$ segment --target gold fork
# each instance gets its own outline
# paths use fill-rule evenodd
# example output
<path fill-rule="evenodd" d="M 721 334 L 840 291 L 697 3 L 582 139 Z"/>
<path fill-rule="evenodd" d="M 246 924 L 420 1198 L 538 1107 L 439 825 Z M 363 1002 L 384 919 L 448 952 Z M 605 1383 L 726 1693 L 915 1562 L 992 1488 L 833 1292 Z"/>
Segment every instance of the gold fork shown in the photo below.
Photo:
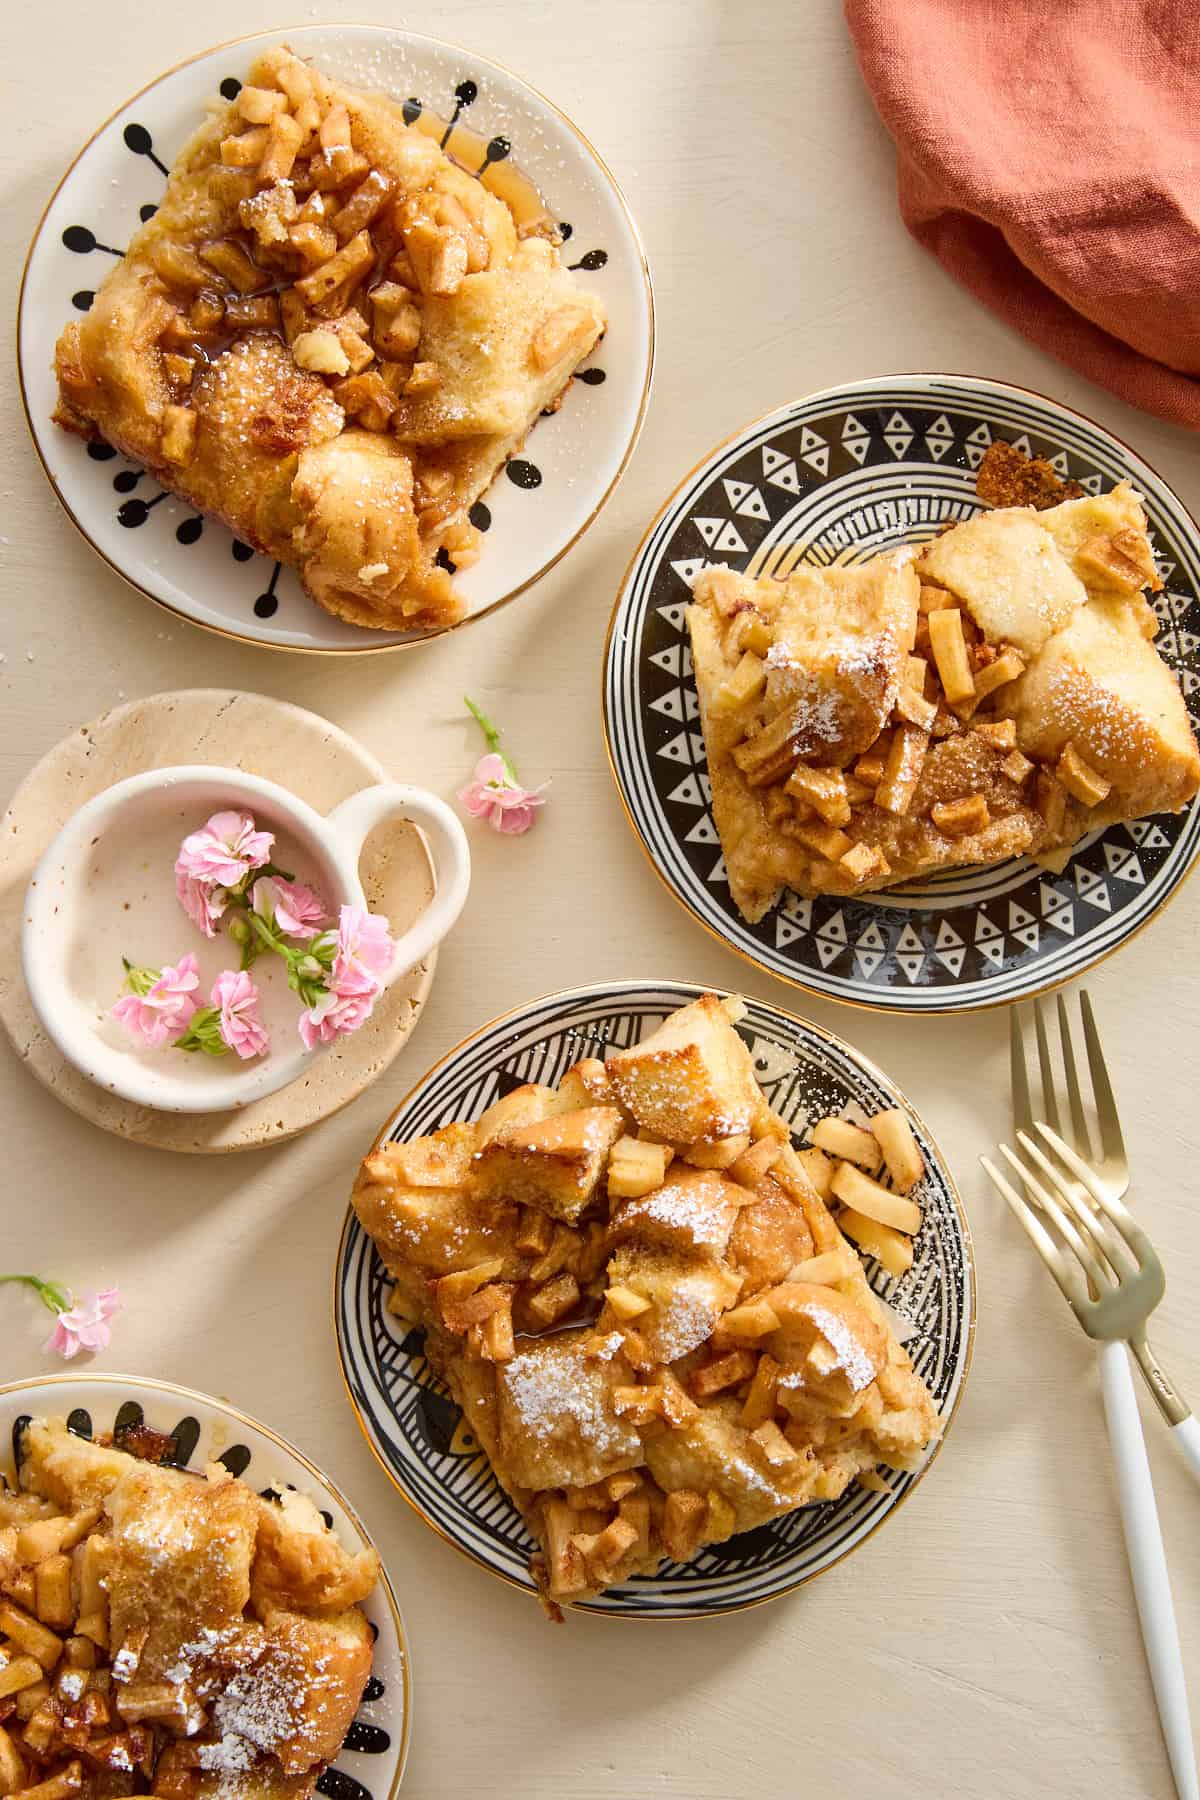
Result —
<path fill-rule="evenodd" d="M 1054 1124 L 1033 1117 L 1020 1023 L 1015 1007 L 1011 1016 L 1013 1099 L 1018 1141 L 1026 1160 L 1004 1143 L 999 1151 L 1024 1185 L 1032 1207 L 986 1156 L 983 1167 L 1031 1239 L 1088 1335 L 1099 1341 L 1103 1393 L 1126 1544 L 1151 1676 L 1171 1765 L 1181 1800 L 1200 1800 L 1183 1667 L 1160 1525 L 1127 1351 L 1131 1348 L 1192 1471 L 1200 1476 L 1200 1429 L 1145 1342 L 1145 1322 L 1166 1290 L 1161 1262 L 1121 1199 L 1129 1184 L 1128 1164 L 1114 1098 L 1089 997 L 1083 993 L 1080 1006 L 1101 1148 L 1094 1157 L 1064 999 L 1058 999 L 1059 1030 L 1075 1146 L 1063 1140 L 1044 1014 L 1035 1002 L 1035 1023 L 1045 1111 Z M 1035 1132 L 1053 1155 L 1035 1141 Z"/>
<path fill-rule="evenodd" d="M 1200 1480 L 1200 1425 L 1160 1364 L 1146 1338 L 1146 1322 L 1166 1291 L 1160 1258 L 1122 1201 L 1130 1185 L 1129 1166 L 1115 1100 L 1088 991 L 1080 990 L 1079 1001 L 1097 1128 L 1095 1135 L 1089 1130 L 1064 995 L 1057 995 L 1057 1016 L 1073 1143 L 1068 1147 L 1056 1092 L 1054 1070 L 1042 1003 L 1034 1001 L 1034 1018 L 1044 1120 L 1059 1142 L 1051 1142 L 1075 1199 L 1083 1205 L 1084 1246 L 1100 1258 L 1105 1279 L 1080 1316 L 1085 1330 L 1096 1339 L 1118 1338 L 1127 1342 L 1151 1393 L 1172 1431 L 1173 1439 L 1194 1475 Z M 1010 1049 L 1014 1120 L 1019 1139 L 1025 1134 L 1028 1152 L 1045 1169 L 1044 1156 L 1028 1138 L 1035 1126 L 1019 1011 L 1010 1011 Z M 1101 1215 L 1088 1203 L 1089 1193 Z"/>

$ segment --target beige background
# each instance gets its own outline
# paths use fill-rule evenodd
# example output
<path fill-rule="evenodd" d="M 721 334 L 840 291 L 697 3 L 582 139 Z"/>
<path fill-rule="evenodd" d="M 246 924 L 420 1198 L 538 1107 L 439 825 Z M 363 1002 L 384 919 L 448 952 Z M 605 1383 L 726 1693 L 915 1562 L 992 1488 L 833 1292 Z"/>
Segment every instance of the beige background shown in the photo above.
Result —
<path fill-rule="evenodd" d="M 415 1037 L 380 1085 L 314 1134 L 281 1148 L 218 1161 L 176 1157 L 115 1142 L 62 1109 L 3 1047 L 0 1262 L 72 1280 L 119 1279 L 129 1299 L 105 1368 L 161 1375 L 223 1394 L 290 1436 L 343 1484 L 375 1531 L 401 1596 L 416 1654 L 416 1725 L 407 1791 L 419 1799 L 594 1800 L 603 1795 L 804 1797 L 1166 1800 L 1171 1791 L 1128 1588 L 1094 1371 L 1085 1341 L 984 1183 L 975 1160 L 1006 1123 L 1006 1020 L 996 1015 L 908 1022 L 800 999 L 801 1007 L 881 1061 L 928 1118 L 957 1171 L 976 1234 L 982 1307 L 973 1373 L 952 1439 L 926 1487 L 860 1555 L 794 1598 L 720 1622 L 668 1629 L 579 1619 L 554 1632 L 530 1604 L 443 1546 L 405 1509 L 370 1456 L 342 1394 L 329 1320 L 332 1260 L 355 1162 L 405 1087 L 477 1023 L 529 997 L 585 979 L 661 974 L 750 988 L 787 1005 L 790 992 L 726 954 L 686 917 L 652 875 L 625 824 L 606 768 L 598 713 L 599 659 L 612 597 L 642 528 L 668 489 L 714 442 L 761 411 L 819 385 L 890 369 L 960 369 L 1026 383 L 1079 405 L 1132 442 L 1199 507 L 1195 440 L 1127 410 L 1025 346 L 963 294 L 907 238 L 894 212 L 892 153 L 863 93 L 833 0 L 779 0 L 769 7 L 644 0 L 460 0 L 450 16 L 426 5 L 375 17 L 452 37 L 513 65 L 567 109 L 610 161 L 640 221 L 653 263 L 660 316 L 657 384 L 639 452 L 600 522 L 540 588 L 494 618 L 413 655 L 337 662 L 252 651 L 205 635 L 153 609 L 106 570 L 59 512 L 25 436 L 9 355 L 2 364 L 0 784 L 6 795 L 56 739 L 125 695 L 184 685 L 242 686 L 297 701 L 351 729 L 397 774 L 450 796 L 478 753 L 458 700 L 465 687 L 500 718 L 527 779 L 554 778 L 552 801 L 533 836 L 512 842 L 476 831 L 476 884 Z M 207 0 L 204 7 L 42 0 L 3 10 L 0 182 L 9 317 L 28 238 L 58 176 L 93 125 L 164 67 L 219 40 L 288 20 L 266 0 Z M 1092 981 L 1132 1142 L 1137 1202 L 1171 1276 L 1157 1335 L 1167 1367 L 1198 1397 L 1195 1049 L 1200 1031 L 1199 882 Z M 1200 1706 L 1200 1498 L 1147 1407 L 1146 1422 L 1198 1714 Z M 41 1372 L 44 1321 L 11 1289 L 0 1300 L 0 1375 Z M 302 16 L 359 18 L 370 0 L 326 0 Z"/>

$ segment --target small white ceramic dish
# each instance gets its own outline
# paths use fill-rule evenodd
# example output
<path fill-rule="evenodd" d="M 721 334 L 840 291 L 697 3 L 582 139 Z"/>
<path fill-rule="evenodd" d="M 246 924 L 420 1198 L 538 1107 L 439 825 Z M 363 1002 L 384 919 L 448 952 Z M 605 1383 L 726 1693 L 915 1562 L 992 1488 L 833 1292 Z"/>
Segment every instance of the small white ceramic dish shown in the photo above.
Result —
<path fill-rule="evenodd" d="M 340 905 L 366 905 L 357 867 L 366 838 L 384 819 L 404 819 L 422 829 L 437 876 L 436 896 L 400 940 L 385 985 L 418 964 L 451 929 L 464 904 L 470 881 L 470 855 L 463 827 L 445 802 L 419 788 L 393 782 L 363 789 L 324 816 L 274 782 L 234 769 L 196 765 L 150 770 L 109 787 L 78 810 L 48 846 L 29 884 L 21 925 L 24 976 L 40 1022 L 64 1055 L 93 1082 L 138 1104 L 173 1112 L 208 1113 L 243 1107 L 293 1082 L 328 1045 L 306 1050 L 298 1036 L 299 1003 L 287 988 L 282 961 L 268 954 L 253 965 L 272 1047 L 252 1061 L 139 1047 L 109 1014 L 123 987 L 122 957 L 139 966 L 161 967 L 191 950 L 198 956 L 204 998 L 220 970 L 237 966 L 238 948 L 222 930 L 210 941 L 193 925 L 175 898 L 173 864 L 181 841 L 217 810 L 242 809 L 275 834 L 274 863 L 314 886 L 335 914 Z"/>
<path fill-rule="evenodd" d="M 508 70 L 467 50 L 388 26 L 308 22 L 209 49 L 163 74 L 100 126 L 75 159 L 47 204 L 26 264 L 18 310 L 18 371 L 31 432 L 45 471 L 71 519 L 105 561 L 139 591 L 184 619 L 229 637 L 278 649 L 342 654 L 394 649 L 434 634 L 372 631 L 335 619 L 304 594 L 294 571 L 261 556 L 103 444 L 88 445 L 50 423 L 56 400 L 53 349 L 63 325 L 88 307 L 107 270 L 161 198 L 167 171 L 213 101 L 234 96 L 258 54 L 281 41 L 341 80 L 400 99 L 461 166 L 493 187 L 514 171 L 536 190 L 564 234 L 564 258 L 605 304 L 609 326 L 556 413 L 541 420 L 471 514 L 486 536 L 480 561 L 457 577 L 470 621 L 532 586 L 577 542 L 612 492 L 636 444 L 649 396 L 654 344 L 653 298 L 644 250 L 626 202 L 600 155 L 559 108 Z"/>
<path fill-rule="evenodd" d="M 164 1381 L 133 1376 L 71 1373 L 19 1381 L 0 1386 L 0 1484 L 16 1481 L 15 1457 L 22 1419 L 65 1417 L 71 1430 L 85 1439 L 120 1433 L 143 1422 L 175 1439 L 172 1466 L 200 1472 L 209 1462 L 219 1462 L 267 1499 L 292 1486 L 311 1498 L 343 1545 L 351 1551 L 373 1547 L 368 1532 L 352 1506 L 329 1477 L 284 1438 L 225 1401 Z M 386 1570 L 381 1569 L 376 1587 L 361 1605 L 375 1637 L 372 1674 L 340 1752 L 320 1781 L 319 1793 L 335 1800 L 395 1800 L 402 1781 L 411 1733 L 412 1699 L 410 1660 L 403 1620 Z"/>

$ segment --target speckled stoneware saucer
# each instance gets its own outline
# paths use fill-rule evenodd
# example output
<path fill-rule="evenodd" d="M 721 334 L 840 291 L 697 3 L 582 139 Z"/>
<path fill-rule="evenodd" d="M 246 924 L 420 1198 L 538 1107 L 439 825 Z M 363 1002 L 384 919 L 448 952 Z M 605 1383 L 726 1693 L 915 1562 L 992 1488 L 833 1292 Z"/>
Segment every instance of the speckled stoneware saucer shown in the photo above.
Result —
<path fill-rule="evenodd" d="M 564 259 L 605 304 L 608 327 L 555 413 L 542 419 L 472 511 L 472 520 L 485 534 L 482 558 L 457 578 L 470 621 L 526 590 L 577 542 L 612 492 L 634 449 L 649 395 L 654 339 L 652 290 L 645 255 L 629 208 L 599 154 L 557 107 L 511 72 L 469 51 L 389 26 L 309 23 L 221 44 L 164 73 L 99 127 L 69 169 L 48 203 L 30 251 L 19 302 L 18 343 L 22 393 L 38 455 L 69 516 L 106 562 L 142 593 L 186 619 L 226 636 L 294 652 L 361 653 L 416 643 L 433 634 L 373 631 L 333 618 L 305 595 L 293 570 L 259 555 L 105 444 L 88 445 L 50 424 L 55 403 L 54 344 L 65 323 L 87 309 L 113 261 L 160 201 L 168 169 L 214 99 L 235 97 L 255 58 L 273 44 L 285 43 L 338 79 L 400 99 L 410 120 L 435 135 L 459 164 L 498 193 L 514 181 L 537 191 L 564 237 Z"/>
<path fill-rule="evenodd" d="M 231 766 L 278 782 L 323 814 L 365 786 L 389 779 L 389 773 L 354 739 L 318 715 L 263 696 L 224 690 L 190 690 L 160 694 L 119 707 L 67 737 L 46 755 L 23 783 L 5 814 L 0 850 L 0 931 L 11 946 L 18 942 L 25 887 L 43 851 L 68 818 L 96 794 L 131 775 L 182 762 Z M 58 1099 L 92 1123 L 132 1141 L 166 1149 L 207 1153 L 248 1149 L 282 1141 L 316 1124 L 356 1098 L 391 1064 L 416 1025 L 434 975 L 436 952 L 385 991 L 366 1026 L 333 1046 L 292 1084 L 234 1111 L 206 1114 L 171 1113 L 136 1104 L 94 1085 L 72 1065 L 40 1027 L 15 953 L 0 968 L 0 1018 L 22 1062 Z M 360 870 L 370 908 L 387 916 L 395 933 L 405 931 L 426 907 L 433 892 L 433 876 L 423 840 L 410 825 L 382 826 L 369 839 Z"/>
<path fill-rule="evenodd" d="M 0 1480 L 14 1481 L 16 1447 L 28 1418 L 65 1417 L 71 1431 L 87 1439 L 145 1423 L 174 1439 L 171 1466 L 200 1472 L 208 1462 L 219 1462 L 267 1498 L 290 1485 L 311 1498 L 347 1550 L 371 1547 L 371 1539 L 351 1505 L 325 1473 L 282 1437 L 225 1401 L 165 1381 L 122 1375 L 69 1373 L 0 1385 Z M 402 1780 L 410 1740 L 412 1705 L 410 1657 L 402 1617 L 386 1571 L 381 1570 L 379 1582 L 362 1605 L 375 1637 L 372 1674 L 340 1752 L 318 1783 L 318 1791 L 329 1800 L 394 1800 Z"/>

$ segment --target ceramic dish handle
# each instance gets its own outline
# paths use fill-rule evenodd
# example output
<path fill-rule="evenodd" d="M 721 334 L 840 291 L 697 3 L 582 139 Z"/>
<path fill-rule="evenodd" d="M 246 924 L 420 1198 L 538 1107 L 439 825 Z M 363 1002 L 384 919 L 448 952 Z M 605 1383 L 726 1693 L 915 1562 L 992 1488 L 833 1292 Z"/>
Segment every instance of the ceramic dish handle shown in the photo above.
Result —
<path fill-rule="evenodd" d="M 392 819 L 419 825 L 429 849 L 436 877 L 436 893 L 414 925 L 397 940 L 395 960 L 384 981 L 388 984 L 423 960 L 451 929 L 463 908 L 470 882 L 470 854 L 464 829 L 448 805 L 423 789 L 405 784 L 389 783 L 366 788 L 334 808 L 325 822 L 356 867 L 367 837 L 379 824 Z"/>

